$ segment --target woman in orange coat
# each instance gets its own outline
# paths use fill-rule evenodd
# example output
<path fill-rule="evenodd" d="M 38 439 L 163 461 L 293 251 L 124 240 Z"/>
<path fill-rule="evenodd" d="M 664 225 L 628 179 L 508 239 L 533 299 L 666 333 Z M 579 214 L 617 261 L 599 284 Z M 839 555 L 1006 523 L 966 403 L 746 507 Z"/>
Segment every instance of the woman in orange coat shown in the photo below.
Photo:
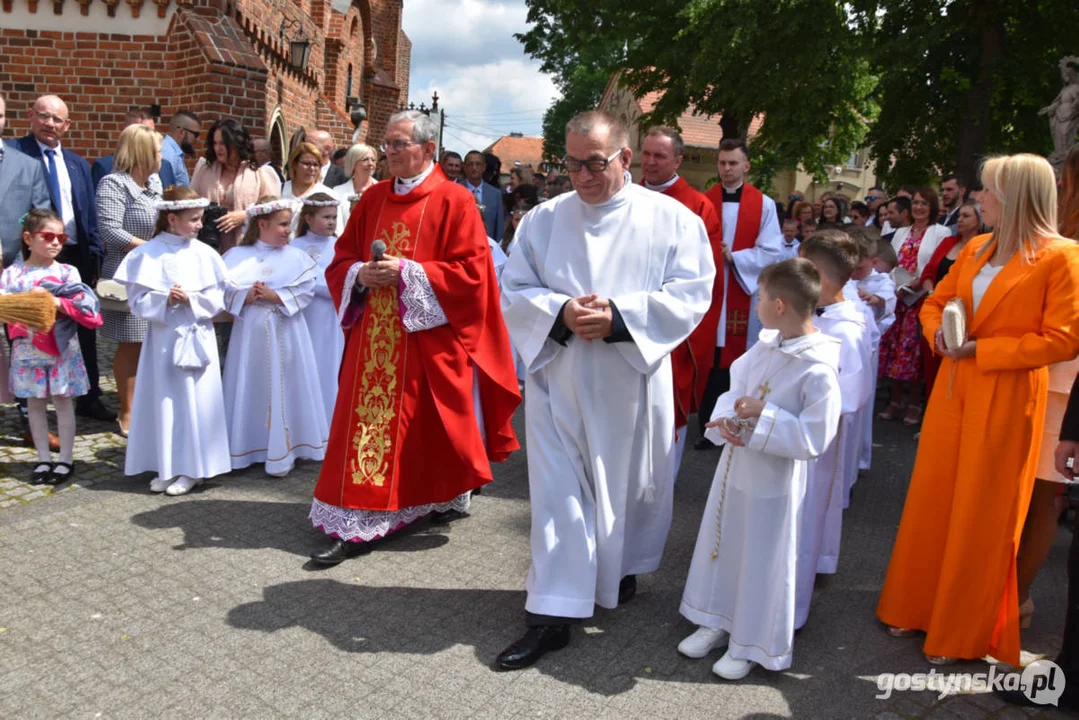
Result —
<path fill-rule="evenodd" d="M 925 302 L 920 317 L 926 339 L 945 358 L 931 396 L 904 511 L 877 612 L 893 636 L 926 632 L 923 650 L 929 663 L 941 664 L 988 655 L 1017 666 L 1019 662 L 1019 626 L 1016 569 L 1016 553 L 1034 481 L 1047 398 L 1047 365 L 1074 358 L 1079 351 L 1079 250 L 1074 242 L 1058 236 L 1055 177 L 1049 163 L 1034 154 L 991 158 L 983 168 L 983 217 L 996 231 L 970 240 L 949 272 Z M 956 350 L 946 350 L 941 331 L 943 306 L 955 296 L 963 299 L 969 339 Z"/>

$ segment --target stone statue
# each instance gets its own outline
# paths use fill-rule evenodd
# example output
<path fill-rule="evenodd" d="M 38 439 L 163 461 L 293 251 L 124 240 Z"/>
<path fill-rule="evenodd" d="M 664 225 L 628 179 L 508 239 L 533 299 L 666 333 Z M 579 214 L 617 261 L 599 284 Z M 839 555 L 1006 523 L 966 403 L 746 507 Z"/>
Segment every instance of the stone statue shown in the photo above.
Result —
<path fill-rule="evenodd" d="M 1064 86 L 1053 103 L 1039 111 L 1039 115 L 1048 115 L 1054 150 L 1049 159 L 1051 163 L 1058 166 L 1062 164 L 1068 151 L 1076 142 L 1076 135 L 1079 130 L 1079 72 L 1076 67 L 1079 63 L 1079 56 L 1068 56 L 1061 59 L 1059 65 Z"/>

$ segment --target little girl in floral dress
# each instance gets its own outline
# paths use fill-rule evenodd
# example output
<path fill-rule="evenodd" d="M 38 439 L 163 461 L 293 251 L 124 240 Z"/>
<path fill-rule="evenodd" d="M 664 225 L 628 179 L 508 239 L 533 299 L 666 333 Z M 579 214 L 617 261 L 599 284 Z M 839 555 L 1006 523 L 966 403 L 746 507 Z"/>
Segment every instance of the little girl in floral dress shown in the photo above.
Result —
<path fill-rule="evenodd" d="M 39 460 L 31 475 L 31 483 L 59 485 L 74 477 L 73 452 L 75 432 L 75 418 L 73 398 L 85 395 L 89 389 L 88 377 L 76 335 L 77 324 L 90 328 L 99 327 L 102 323 L 98 301 L 92 290 L 82 283 L 78 272 L 74 267 L 55 261 L 67 239 L 62 221 L 53 211 L 34 209 L 27 214 L 23 224 L 23 262 L 7 267 L 0 276 L 0 293 L 47 292 L 52 294 L 57 308 L 56 324 L 49 332 L 43 332 L 19 323 L 9 323 L 9 334 L 13 341 L 10 363 L 10 389 L 16 397 L 27 399 L 29 424 Z M 55 407 L 60 443 L 60 461 L 53 464 L 48 438 L 47 404 L 50 396 Z"/>

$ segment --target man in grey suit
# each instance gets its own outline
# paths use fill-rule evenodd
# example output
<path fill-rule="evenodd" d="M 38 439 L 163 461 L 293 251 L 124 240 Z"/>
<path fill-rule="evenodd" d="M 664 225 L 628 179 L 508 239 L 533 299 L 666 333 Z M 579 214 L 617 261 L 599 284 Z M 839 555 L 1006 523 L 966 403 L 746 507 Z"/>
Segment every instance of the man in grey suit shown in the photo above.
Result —
<path fill-rule="evenodd" d="M 498 241 L 502 239 L 505 219 L 503 209 L 502 192 L 482 179 L 486 168 L 486 162 L 482 153 L 476 150 L 472 150 L 467 153 L 464 159 L 464 178 L 460 181 L 477 200 L 477 204 L 481 206 L 484 223 L 488 237 Z"/>
<path fill-rule="evenodd" d="M 33 208 L 51 209 L 51 201 L 44 175 L 39 162 L 0 140 L 0 245 L 2 245 L 3 263 L 5 267 L 15 261 L 22 245 L 22 217 Z M 33 445 L 26 414 L 25 400 L 19 402 L 24 443 Z M 6 125 L 6 101 L 0 94 L 0 138 Z M 50 431 L 49 436 L 50 447 L 55 451 L 59 451 L 59 438 Z"/>
<path fill-rule="evenodd" d="M 13 262 L 21 246 L 22 227 L 21 219 L 31 208 L 51 209 L 51 203 L 41 164 L 13 147 L 0 143 L 0 241 L 3 253 L 3 263 L 5 267 Z M 0 94 L 0 137 L 6 124 L 6 106 L 4 97 Z"/>

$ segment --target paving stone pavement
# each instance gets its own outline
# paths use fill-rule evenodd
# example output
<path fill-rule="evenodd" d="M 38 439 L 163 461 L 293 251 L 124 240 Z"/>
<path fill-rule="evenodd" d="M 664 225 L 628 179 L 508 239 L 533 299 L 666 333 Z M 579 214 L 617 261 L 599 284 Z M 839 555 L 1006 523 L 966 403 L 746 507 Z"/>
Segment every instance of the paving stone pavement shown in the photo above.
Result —
<path fill-rule="evenodd" d="M 873 616 L 913 461 L 911 430 L 880 423 L 874 471 L 857 484 L 846 519 L 839 574 L 821 579 L 810 623 L 797 637 L 794 666 L 784 674 L 755 670 L 738 684 L 720 681 L 710 673 L 710 660 L 685 660 L 674 648 L 692 629 L 676 610 L 718 453 L 688 451 L 676 493 L 675 517 L 661 571 L 641 578 L 638 597 L 617 611 L 601 611 L 575 631 L 571 646 L 518 673 L 495 673 L 488 664 L 523 628 L 524 577 L 528 566 L 529 507 L 524 451 L 496 468 L 496 482 L 475 499 L 470 517 L 444 527 L 422 522 L 383 543 L 376 553 L 316 572 L 305 566 L 306 554 L 323 539 L 306 518 L 318 465 L 305 462 L 286 479 L 268 478 L 257 468 L 216 479 L 182 499 L 148 493 L 148 478 L 123 478 L 123 440 L 102 423 L 80 421 L 78 482 L 56 493 L 25 485 L 34 453 L 21 447 L 15 410 L 3 408 L 0 419 L 0 659 L 0 718 L 678 718 L 1065 718 L 1054 710 L 1019 710 L 986 695 L 896 692 L 886 700 L 875 699 L 880 673 L 927 672 L 918 639 L 892 639 Z M 1023 645 L 1035 655 L 1055 655 L 1063 622 L 1068 534 L 1063 531 L 1033 591 L 1038 610 Z M 947 672 L 985 672 L 985 663 L 966 663 Z"/>

